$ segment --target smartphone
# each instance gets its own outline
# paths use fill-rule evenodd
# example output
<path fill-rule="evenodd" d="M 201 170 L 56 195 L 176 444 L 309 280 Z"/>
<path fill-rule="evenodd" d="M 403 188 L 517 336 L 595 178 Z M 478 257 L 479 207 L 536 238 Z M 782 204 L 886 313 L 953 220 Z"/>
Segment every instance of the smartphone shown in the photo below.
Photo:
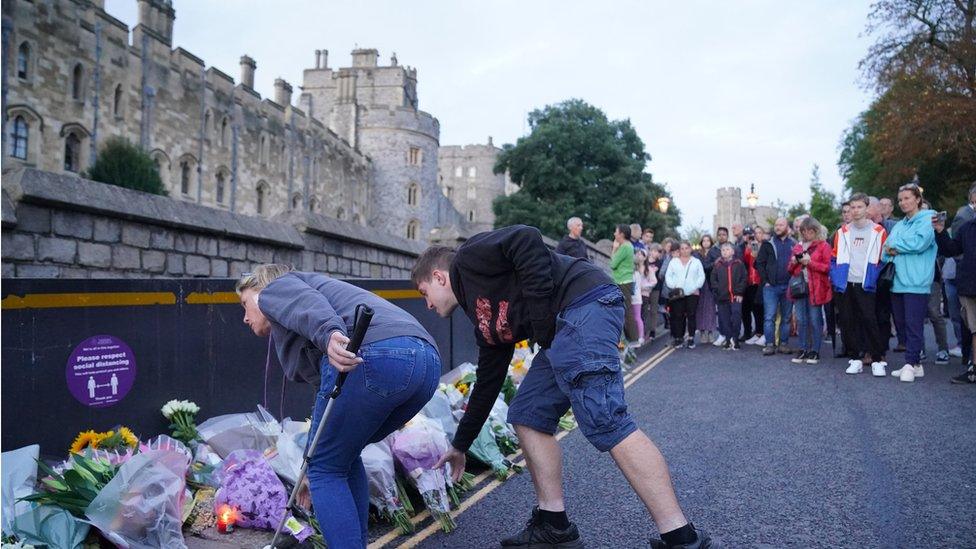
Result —
<path fill-rule="evenodd" d="M 943 223 L 946 221 L 947 217 L 947 211 L 942 211 L 938 212 L 937 217 L 938 222 Z"/>

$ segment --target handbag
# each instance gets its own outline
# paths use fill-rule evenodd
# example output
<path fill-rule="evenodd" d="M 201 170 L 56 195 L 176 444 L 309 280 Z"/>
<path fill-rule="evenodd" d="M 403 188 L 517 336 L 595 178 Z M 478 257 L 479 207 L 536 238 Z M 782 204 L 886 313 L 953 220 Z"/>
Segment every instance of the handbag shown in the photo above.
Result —
<path fill-rule="evenodd" d="M 895 265 L 892 260 L 883 265 L 879 273 L 877 283 L 878 288 L 884 290 L 890 290 L 893 286 L 895 278 Z"/>
<path fill-rule="evenodd" d="M 685 293 L 683 288 L 674 288 L 669 290 L 668 299 L 669 302 L 673 302 L 686 297 Z M 686 274 L 684 280 L 686 283 L 690 269 L 690 262 L 686 269 Z"/>
<path fill-rule="evenodd" d="M 801 269 L 801 272 L 791 277 L 788 286 L 790 298 L 799 299 L 807 297 L 809 293 L 809 286 L 803 271 Z"/>

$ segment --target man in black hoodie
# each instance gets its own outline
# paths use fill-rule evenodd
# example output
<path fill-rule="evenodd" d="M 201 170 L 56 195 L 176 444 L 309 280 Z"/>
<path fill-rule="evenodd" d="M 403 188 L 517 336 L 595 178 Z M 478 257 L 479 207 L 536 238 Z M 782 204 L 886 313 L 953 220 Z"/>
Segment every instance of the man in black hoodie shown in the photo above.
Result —
<path fill-rule="evenodd" d="M 423 252 L 412 272 L 412 280 L 426 300 L 428 308 L 447 318 L 459 304 L 474 324 L 479 351 L 477 380 L 451 447 L 440 463 L 450 463 L 456 480 L 464 471 L 465 453 L 483 425 L 503 385 L 516 342 L 530 338 L 542 347 L 510 405 L 508 421 L 515 426 L 535 486 L 538 503 L 524 531 L 501 542 L 503 547 L 551 547 L 563 549 L 583 547 L 577 527 L 568 521 L 563 501 L 561 449 L 554 436 L 559 418 L 572 407 L 581 432 L 599 451 L 609 451 L 653 517 L 664 541 L 652 540 L 652 548 L 711 548 L 719 546 L 686 520 L 677 501 L 666 462 L 652 441 L 638 428 L 626 408 L 617 346 L 623 328 L 624 298 L 608 274 L 588 262 L 548 251 L 538 230 L 521 224 L 475 235 L 456 250 L 438 245 Z"/>

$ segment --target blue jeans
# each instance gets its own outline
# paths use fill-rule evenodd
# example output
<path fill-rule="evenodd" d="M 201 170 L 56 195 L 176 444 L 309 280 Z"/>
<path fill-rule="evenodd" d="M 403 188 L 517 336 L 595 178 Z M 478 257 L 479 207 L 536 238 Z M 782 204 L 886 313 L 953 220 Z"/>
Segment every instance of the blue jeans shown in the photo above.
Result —
<path fill-rule="evenodd" d="M 508 416 L 509 423 L 526 426 L 543 433 L 554 434 L 560 419 L 571 406 L 581 431 L 593 446 L 602 452 L 608 451 L 638 429 L 627 410 L 619 354 L 617 346 L 624 321 L 624 301 L 619 289 L 612 288 L 591 301 L 568 307 L 559 313 L 556 320 L 556 333 L 550 348 L 539 352 L 511 403 Z"/>
<path fill-rule="evenodd" d="M 776 344 L 775 337 L 775 320 L 778 311 L 781 318 L 778 345 L 785 346 L 789 343 L 790 321 L 793 303 L 787 298 L 787 284 L 780 285 L 764 285 L 763 290 L 764 322 L 764 332 L 766 339 L 766 344 L 771 346 Z"/>
<path fill-rule="evenodd" d="M 365 548 L 367 544 L 368 482 L 360 454 L 367 444 L 382 440 L 417 414 L 432 396 L 438 384 L 441 366 L 437 350 L 427 342 L 418 338 L 401 336 L 375 342 L 359 349 L 364 362 L 350 373 L 335 404 L 309 465 L 308 476 L 312 499 L 316 515 L 330 549 Z M 316 399 L 309 438 L 313 437 L 327 404 L 338 374 L 325 357 L 321 364 L 321 387 Z"/>
<path fill-rule="evenodd" d="M 804 298 L 794 302 L 798 325 L 798 335 L 800 342 L 800 349 L 803 351 L 812 351 L 819 354 L 823 338 L 823 306 L 819 305 L 815 306 L 811 305 L 808 298 Z"/>
<path fill-rule="evenodd" d="M 917 365 L 921 364 L 920 355 L 924 345 L 924 322 L 928 312 L 927 308 L 929 296 L 925 294 L 897 293 L 892 292 L 892 310 L 897 329 L 900 334 L 905 334 L 905 354 L 906 364 Z"/>

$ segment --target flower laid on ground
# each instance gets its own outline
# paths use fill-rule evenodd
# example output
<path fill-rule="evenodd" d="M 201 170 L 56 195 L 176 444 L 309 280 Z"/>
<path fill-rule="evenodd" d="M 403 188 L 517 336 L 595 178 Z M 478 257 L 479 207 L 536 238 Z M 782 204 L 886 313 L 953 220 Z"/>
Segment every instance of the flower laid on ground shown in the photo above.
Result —
<path fill-rule="evenodd" d="M 569 410 L 560 419 L 558 423 L 558 427 L 569 432 L 577 427 L 577 423 L 573 414 L 572 410 Z"/>
<path fill-rule="evenodd" d="M 129 428 L 124 426 L 120 426 L 115 429 L 104 432 L 96 432 L 92 430 L 80 432 L 70 447 L 70 452 L 74 454 L 81 454 L 87 449 L 96 450 L 119 451 L 123 452 L 127 450 L 134 449 L 138 446 L 139 440 Z"/>
<path fill-rule="evenodd" d="M 70 452 L 75 454 L 80 453 L 87 448 L 97 448 L 98 442 L 101 438 L 100 434 L 92 430 L 80 432 L 70 447 Z"/>
<path fill-rule="evenodd" d="M 474 373 L 468 373 L 464 375 L 454 383 L 454 387 L 464 396 L 467 397 L 469 393 L 471 388 L 476 380 L 476 377 Z"/>
<path fill-rule="evenodd" d="M 445 532 L 452 532 L 456 525 L 450 513 L 450 497 L 447 491 L 447 483 L 448 475 L 444 467 L 434 469 L 434 466 L 448 449 L 449 444 L 443 431 L 437 423 L 419 414 L 393 435 L 391 447 L 393 456 L 400 464 L 420 493 L 429 512 Z"/>
<path fill-rule="evenodd" d="M 501 452 L 494 436 L 494 432 L 488 423 L 486 422 L 479 434 L 472 443 L 468 450 L 468 454 L 480 462 L 491 467 L 497 479 L 503 481 L 507 479 L 511 473 L 520 473 L 523 468 L 508 461 Z"/>
<path fill-rule="evenodd" d="M 161 409 L 162 414 L 167 420 L 172 421 L 170 427 L 173 433 L 173 437 L 186 443 L 189 443 L 200 439 L 195 422 L 196 415 L 200 410 L 199 406 L 192 402 L 187 400 L 177 400 L 173 399 L 166 403 Z"/>
<path fill-rule="evenodd" d="M 60 473 L 38 459 L 38 466 L 41 472 L 48 475 L 40 480 L 47 490 L 32 494 L 20 499 L 43 505 L 53 505 L 66 510 L 79 518 L 85 518 L 85 510 L 98 493 L 117 474 L 118 466 L 111 464 L 108 460 L 100 458 L 90 458 L 77 453 L 71 455 L 68 467 Z"/>

